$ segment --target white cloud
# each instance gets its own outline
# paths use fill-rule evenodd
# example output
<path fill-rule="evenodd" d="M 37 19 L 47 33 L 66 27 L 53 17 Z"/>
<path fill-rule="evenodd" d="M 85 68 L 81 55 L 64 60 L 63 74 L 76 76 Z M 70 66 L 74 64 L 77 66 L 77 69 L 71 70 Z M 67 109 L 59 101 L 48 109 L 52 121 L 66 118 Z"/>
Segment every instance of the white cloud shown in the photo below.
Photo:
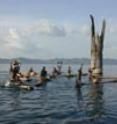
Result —
<path fill-rule="evenodd" d="M 9 34 L 8 38 L 13 38 L 11 39 L 18 40 L 19 38 L 19 36 L 17 32 L 16 33 L 16 29 L 11 29 L 9 30 Z"/>
<path fill-rule="evenodd" d="M 53 38 L 53 36 L 56 37 L 65 37 L 66 36 L 66 32 L 64 28 L 62 26 L 54 24 L 55 23 L 50 22 L 47 20 L 40 20 L 38 23 L 34 24 L 29 28 L 30 32 L 34 33 L 35 34 L 48 36 L 52 36 Z"/>
<path fill-rule="evenodd" d="M 8 47 L 8 49 L 12 48 L 12 49 L 16 48 L 20 49 L 22 46 L 20 42 L 21 40 L 19 35 L 17 31 L 15 30 L 17 29 L 14 29 L 10 28 L 8 32 L 8 36 L 5 37 L 6 44 L 5 42 L 6 50 Z"/>
<path fill-rule="evenodd" d="M 84 24 L 81 28 L 81 30 L 80 30 L 83 35 L 88 36 L 90 35 L 90 29 L 89 25 Z"/>
<path fill-rule="evenodd" d="M 45 58 L 64 57 L 89 57 L 90 51 L 90 25 L 86 24 L 82 25 L 78 25 L 70 23 L 60 24 L 50 21 L 46 20 L 39 20 L 41 21 L 24 26 L 26 27 L 8 26 L 0 25 L 0 42 L 2 46 L 0 50 L 0 56 L 1 58 L 4 54 L 4 57 L 26 57 Z M 107 49 L 111 48 L 110 47 L 109 42 L 110 44 L 112 43 L 111 47 L 115 46 L 116 48 L 117 44 L 115 39 L 117 39 L 117 37 L 115 33 L 117 31 L 117 27 L 112 24 L 111 24 L 110 28 L 108 26 L 107 28 L 109 31 L 112 27 L 110 34 L 106 29 L 106 35 L 104 43 L 105 43 L 105 48 L 104 53 L 105 51 L 105 56 L 111 56 L 114 52 L 116 50 L 110 49 L 109 53 Z"/>

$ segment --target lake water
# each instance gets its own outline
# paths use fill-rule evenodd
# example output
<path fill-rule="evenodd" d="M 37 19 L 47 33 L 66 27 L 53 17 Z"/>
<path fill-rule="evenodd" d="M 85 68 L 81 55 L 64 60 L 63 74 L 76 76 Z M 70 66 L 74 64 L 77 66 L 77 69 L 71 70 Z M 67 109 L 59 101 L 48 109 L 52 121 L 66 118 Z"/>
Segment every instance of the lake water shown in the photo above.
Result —
<path fill-rule="evenodd" d="M 117 83 L 106 83 L 98 85 L 93 85 L 88 81 L 88 77 L 83 77 L 83 82 L 87 83 L 79 90 L 75 88 L 75 78 L 67 79 L 69 78 L 61 77 L 57 77 L 59 78 L 53 80 L 49 82 L 45 85 L 41 87 L 37 88 L 30 92 L 23 91 L 12 88 L 5 88 L 1 87 L 0 90 L 0 124 L 117 124 Z M 6 65 L 2 64 L 1 66 L 0 64 L 0 83 L 4 83 L 8 78 L 8 74 L 7 73 L 10 65 Z M 104 68 L 104 75 L 112 75 L 116 76 L 117 74 L 117 66 L 113 65 L 105 65 Z M 39 72 L 43 65 L 22 65 L 21 71 L 25 71 L 32 67 Z M 75 74 L 80 66 L 81 65 L 73 65 L 71 70 L 73 70 Z M 51 72 L 51 68 L 55 65 L 46 65 L 49 72 Z M 63 65 L 63 71 L 66 72 L 67 68 L 68 65 Z M 84 66 L 83 70 L 85 73 L 88 67 L 89 66 Z"/>

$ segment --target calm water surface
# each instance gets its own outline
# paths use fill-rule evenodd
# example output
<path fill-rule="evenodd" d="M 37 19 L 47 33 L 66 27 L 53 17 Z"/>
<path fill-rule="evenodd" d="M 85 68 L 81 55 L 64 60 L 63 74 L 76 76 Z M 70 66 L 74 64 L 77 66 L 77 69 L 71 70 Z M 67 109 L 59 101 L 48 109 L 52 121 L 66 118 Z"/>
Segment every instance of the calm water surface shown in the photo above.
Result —
<path fill-rule="evenodd" d="M 59 78 L 55 79 L 43 86 L 38 88 L 35 87 L 35 90 L 30 92 L 23 91 L 12 88 L 5 88 L 1 87 L 0 90 L 0 124 L 117 124 L 117 83 L 108 83 L 97 85 L 91 85 L 87 77 L 83 77 L 83 82 L 87 84 L 83 86 L 80 90 L 79 90 L 75 88 L 75 78 L 68 79 L 64 77 L 57 77 Z M 8 76 L 6 72 L 8 72 L 9 65 L 0 65 L 0 83 L 3 84 L 8 78 Z M 117 66 L 113 65 L 113 66 L 108 65 L 110 66 L 105 66 L 104 69 L 105 75 L 117 75 Z M 43 65 L 22 65 L 22 71 L 25 71 L 29 69 L 29 67 L 33 67 L 35 70 L 39 72 L 39 71 Z M 79 69 L 79 65 L 73 65 L 73 70 L 76 74 L 78 67 Z M 48 71 L 51 71 L 52 66 L 54 65 L 47 65 Z M 63 65 L 63 71 L 67 71 L 67 65 Z M 86 71 L 88 67 L 86 65 L 83 70 Z"/>

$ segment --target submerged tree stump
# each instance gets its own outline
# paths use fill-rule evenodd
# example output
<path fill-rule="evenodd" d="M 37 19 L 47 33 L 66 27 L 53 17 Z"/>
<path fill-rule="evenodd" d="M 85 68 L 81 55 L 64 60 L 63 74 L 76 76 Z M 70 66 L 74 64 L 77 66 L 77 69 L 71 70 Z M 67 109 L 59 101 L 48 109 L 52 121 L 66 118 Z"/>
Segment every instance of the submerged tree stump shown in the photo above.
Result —
<path fill-rule="evenodd" d="M 95 29 L 94 18 L 91 14 L 90 16 L 91 20 L 91 57 L 90 70 L 92 73 L 92 75 L 100 77 L 98 76 L 102 76 L 103 72 L 103 50 L 104 38 L 105 32 L 106 22 L 107 21 L 103 20 L 101 33 L 100 35 L 95 33 Z"/>

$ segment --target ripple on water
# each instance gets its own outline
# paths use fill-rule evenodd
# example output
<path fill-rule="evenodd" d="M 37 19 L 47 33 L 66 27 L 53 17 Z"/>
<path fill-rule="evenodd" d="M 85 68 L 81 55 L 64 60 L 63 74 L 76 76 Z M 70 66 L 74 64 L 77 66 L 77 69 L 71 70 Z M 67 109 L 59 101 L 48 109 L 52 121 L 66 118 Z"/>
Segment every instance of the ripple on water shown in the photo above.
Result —
<path fill-rule="evenodd" d="M 58 79 L 52 81 L 41 87 L 37 88 L 35 88 L 35 90 L 31 92 L 24 92 L 19 90 L 13 89 L 5 89 L 1 88 L 0 91 L 0 123 L 7 124 L 31 124 L 35 123 L 39 124 L 78 124 L 76 123 L 85 124 L 116 124 L 117 120 L 117 98 L 116 96 L 117 92 L 116 88 L 117 86 L 116 84 L 112 84 L 96 85 L 96 86 L 89 84 L 88 79 L 87 81 L 85 76 L 85 80 L 88 85 L 85 85 L 80 89 L 75 88 L 75 78 L 69 79 L 63 77 L 59 77 Z"/>

